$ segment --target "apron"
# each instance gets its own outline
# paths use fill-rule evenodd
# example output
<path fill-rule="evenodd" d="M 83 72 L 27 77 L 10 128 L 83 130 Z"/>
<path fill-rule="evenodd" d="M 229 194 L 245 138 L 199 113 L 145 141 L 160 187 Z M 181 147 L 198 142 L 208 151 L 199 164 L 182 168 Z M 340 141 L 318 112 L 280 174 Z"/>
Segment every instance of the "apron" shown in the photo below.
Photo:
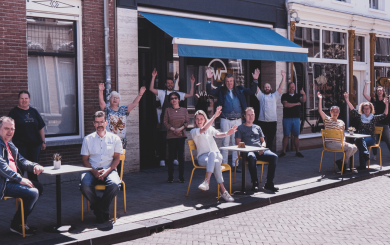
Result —
<path fill-rule="evenodd" d="M 167 91 L 166 89 L 165 94 L 164 102 L 161 106 L 162 110 L 160 117 L 160 131 L 167 131 L 167 129 L 164 124 L 164 119 L 166 108 L 170 107 L 171 105 L 169 101 L 169 95 L 167 95 Z"/>

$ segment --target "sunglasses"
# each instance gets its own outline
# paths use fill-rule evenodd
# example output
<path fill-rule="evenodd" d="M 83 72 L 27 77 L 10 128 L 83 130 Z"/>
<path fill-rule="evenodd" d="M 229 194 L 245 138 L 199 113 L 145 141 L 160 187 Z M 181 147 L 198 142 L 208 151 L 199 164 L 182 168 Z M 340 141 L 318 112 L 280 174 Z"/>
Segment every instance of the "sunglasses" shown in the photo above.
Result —
<path fill-rule="evenodd" d="M 171 97 L 170 100 L 177 100 L 179 98 L 177 97 Z"/>

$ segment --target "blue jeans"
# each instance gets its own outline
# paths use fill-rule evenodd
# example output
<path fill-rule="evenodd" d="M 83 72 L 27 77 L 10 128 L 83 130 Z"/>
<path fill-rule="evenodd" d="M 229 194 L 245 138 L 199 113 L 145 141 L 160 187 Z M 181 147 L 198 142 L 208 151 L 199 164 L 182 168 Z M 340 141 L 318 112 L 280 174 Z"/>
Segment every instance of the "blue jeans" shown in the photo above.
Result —
<path fill-rule="evenodd" d="M 218 184 L 224 182 L 223 179 L 221 168 L 222 156 L 219 152 L 209 152 L 203 154 L 198 157 L 198 163 L 200 166 L 204 166 L 208 168 L 206 168 L 206 172 L 210 172 L 215 174 L 214 175 Z"/>
<path fill-rule="evenodd" d="M 15 144 L 15 145 L 18 149 L 20 154 L 26 159 L 32 162 L 37 163 L 39 162 L 39 158 L 41 149 L 41 145 L 37 146 L 30 146 L 20 145 L 16 143 Z M 32 172 L 27 172 L 28 178 L 29 180 L 34 181 L 38 181 L 38 176 Z"/>
<path fill-rule="evenodd" d="M 267 184 L 269 185 L 273 185 L 273 180 L 275 175 L 275 171 L 278 158 L 276 154 L 269 150 L 267 150 L 261 155 L 260 155 L 256 152 L 249 152 L 247 156 L 248 166 L 249 171 L 251 176 L 252 182 L 253 184 L 254 182 L 258 183 L 257 171 L 257 167 L 256 160 L 264 161 L 269 162 L 267 177 Z"/>
<path fill-rule="evenodd" d="M 40 183 L 36 181 L 31 181 L 36 188 L 33 188 L 13 182 L 7 181 L 5 190 L 4 194 L 7 196 L 17 198 L 22 198 L 24 206 L 24 219 L 26 224 L 27 218 L 31 213 L 40 195 L 42 195 L 43 187 Z M 17 212 L 16 212 L 12 221 L 12 226 L 16 226 L 21 224 L 21 208 L 18 208 Z"/>
<path fill-rule="evenodd" d="M 364 138 L 356 139 L 356 143 L 357 147 L 359 150 L 359 162 L 361 167 L 365 167 L 366 165 L 366 161 L 363 154 L 369 154 L 368 147 L 373 145 L 376 143 L 375 139 L 371 137 L 366 137 L 368 138 Z"/>
<path fill-rule="evenodd" d="M 112 170 L 107 176 L 104 180 L 99 180 L 93 176 L 92 172 L 88 172 L 81 175 L 81 191 L 84 196 L 88 199 L 91 205 L 91 209 L 97 211 L 108 213 L 109 211 L 109 206 L 113 199 L 117 194 L 119 192 L 119 188 L 121 183 L 120 178 L 116 170 Z M 103 192 L 103 196 L 101 197 L 97 196 L 95 186 L 101 184 L 107 186 Z"/>
<path fill-rule="evenodd" d="M 290 135 L 291 131 L 294 136 L 296 136 L 300 135 L 300 118 L 283 118 L 283 132 L 285 136 L 288 135 Z"/>

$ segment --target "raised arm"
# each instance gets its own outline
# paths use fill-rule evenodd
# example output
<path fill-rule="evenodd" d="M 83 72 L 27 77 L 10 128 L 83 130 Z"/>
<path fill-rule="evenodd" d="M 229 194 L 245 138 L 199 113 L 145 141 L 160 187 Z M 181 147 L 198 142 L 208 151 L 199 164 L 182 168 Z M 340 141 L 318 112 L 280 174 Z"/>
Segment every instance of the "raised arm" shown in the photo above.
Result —
<path fill-rule="evenodd" d="M 325 120 L 326 116 L 327 115 L 323 112 L 322 107 L 322 94 L 321 96 L 320 92 L 318 92 L 317 95 L 319 99 L 318 106 L 318 111 L 322 119 Z"/>
<path fill-rule="evenodd" d="M 99 86 L 99 105 L 101 110 L 103 111 L 105 109 L 106 105 L 105 101 L 104 100 L 103 91 L 105 90 L 105 86 L 104 83 L 100 83 Z"/>
<path fill-rule="evenodd" d="M 345 100 L 350 110 L 353 110 L 354 108 L 350 101 L 349 100 L 349 93 L 347 92 L 345 92 L 344 95 Z"/>
<path fill-rule="evenodd" d="M 185 98 L 192 97 L 194 94 L 194 88 L 195 78 L 193 74 L 192 75 L 190 79 L 191 83 L 191 86 L 190 93 L 186 93 L 185 96 Z"/>
<path fill-rule="evenodd" d="M 253 74 L 252 72 L 253 81 L 250 88 L 247 88 L 243 87 L 243 90 L 242 90 L 245 95 L 253 95 L 257 93 L 259 89 L 258 84 L 258 79 L 260 72 L 258 68 L 257 67 Z"/>
<path fill-rule="evenodd" d="M 369 81 L 367 82 L 366 82 L 364 87 L 363 94 L 363 95 L 366 99 L 366 100 L 370 101 L 371 99 L 370 95 L 368 94 L 367 93 L 367 88 L 370 83 L 370 81 Z"/>
<path fill-rule="evenodd" d="M 384 113 L 386 115 L 388 115 L 389 98 L 388 100 L 388 98 L 384 98 L 384 102 L 386 106 Z"/>
<path fill-rule="evenodd" d="M 200 134 L 204 133 L 213 123 L 217 117 L 219 117 L 222 111 L 222 106 L 218 106 L 216 109 L 215 113 L 211 118 L 211 119 L 206 122 L 202 128 L 200 128 Z"/>
<path fill-rule="evenodd" d="M 132 103 L 131 102 L 128 106 L 127 113 L 131 113 L 129 112 L 136 107 L 143 95 L 146 90 L 145 86 L 141 87 L 139 93 Z"/>
<path fill-rule="evenodd" d="M 305 103 L 306 101 L 306 95 L 303 89 L 303 86 L 300 92 L 302 94 L 302 98 L 300 98 L 301 103 Z"/>
<path fill-rule="evenodd" d="M 254 81 L 258 81 L 258 78 L 260 74 L 260 71 L 257 67 L 254 72 L 253 74 L 252 72 L 252 76 Z M 256 94 L 260 92 L 260 89 L 258 85 L 256 91 L 255 95 Z"/>
<path fill-rule="evenodd" d="M 206 70 L 207 78 L 206 91 L 208 95 L 217 95 L 219 92 L 219 88 L 212 88 L 212 84 L 211 83 L 213 75 L 211 68 L 210 67 Z"/>
<path fill-rule="evenodd" d="M 155 79 L 157 75 L 157 72 L 155 67 L 152 73 L 152 79 L 150 85 L 149 90 L 156 95 L 158 95 L 158 93 L 157 89 L 154 88 L 154 85 Z"/>
<path fill-rule="evenodd" d="M 282 90 L 284 86 L 286 79 L 286 74 L 284 70 L 281 71 L 282 76 L 282 80 L 280 84 L 278 89 L 277 89 L 279 94 L 282 94 Z"/>

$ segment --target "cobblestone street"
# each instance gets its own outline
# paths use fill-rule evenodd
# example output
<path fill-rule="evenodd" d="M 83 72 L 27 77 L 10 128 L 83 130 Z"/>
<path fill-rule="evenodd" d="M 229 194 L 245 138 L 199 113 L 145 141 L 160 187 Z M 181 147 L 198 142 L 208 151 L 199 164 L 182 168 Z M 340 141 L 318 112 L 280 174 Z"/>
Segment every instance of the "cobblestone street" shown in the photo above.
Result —
<path fill-rule="evenodd" d="M 179 229 L 164 231 L 145 238 L 116 245 L 146 244 L 280 244 L 390 244 L 390 235 L 387 229 L 390 225 L 390 215 L 389 211 L 390 201 L 390 196 L 386 194 L 390 191 L 390 176 L 387 175 L 351 184 L 310 195 L 218 219 Z"/>

